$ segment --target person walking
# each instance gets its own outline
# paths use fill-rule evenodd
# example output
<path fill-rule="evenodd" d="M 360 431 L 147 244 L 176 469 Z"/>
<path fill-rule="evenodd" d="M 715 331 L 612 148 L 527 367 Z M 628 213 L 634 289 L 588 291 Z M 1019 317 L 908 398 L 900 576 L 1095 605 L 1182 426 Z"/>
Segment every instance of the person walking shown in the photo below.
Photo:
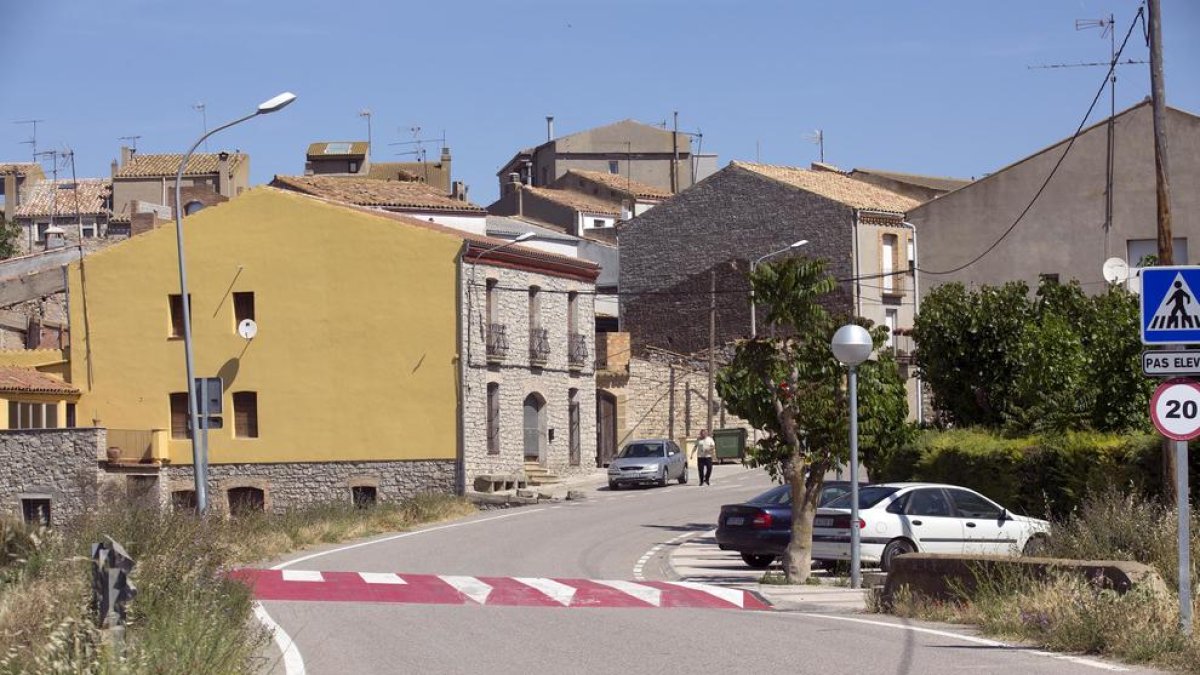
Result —
<path fill-rule="evenodd" d="M 699 433 L 699 437 L 695 445 L 699 477 L 699 483 L 702 485 L 711 485 L 711 477 L 716 450 L 715 441 L 710 437 L 707 429 L 701 429 Z"/>

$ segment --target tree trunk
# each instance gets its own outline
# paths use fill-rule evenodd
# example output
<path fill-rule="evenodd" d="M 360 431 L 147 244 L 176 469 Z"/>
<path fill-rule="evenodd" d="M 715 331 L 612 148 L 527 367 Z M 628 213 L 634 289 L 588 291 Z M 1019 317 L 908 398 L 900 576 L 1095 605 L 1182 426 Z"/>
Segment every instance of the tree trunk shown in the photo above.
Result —
<path fill-rule="evenodd" d="M 813 510 L 807 507 L 805 471 L 807 465 L 800 453 L 793 451 L 792 460 L 788 463 L 786 477 L 791 493 L 792 508 L 791 539 L 784 558 L 783 565 L 787 583 L 802 584 L 806 582 L 811 572 L 812 552 L 811 548 L 813 520 Z"/>

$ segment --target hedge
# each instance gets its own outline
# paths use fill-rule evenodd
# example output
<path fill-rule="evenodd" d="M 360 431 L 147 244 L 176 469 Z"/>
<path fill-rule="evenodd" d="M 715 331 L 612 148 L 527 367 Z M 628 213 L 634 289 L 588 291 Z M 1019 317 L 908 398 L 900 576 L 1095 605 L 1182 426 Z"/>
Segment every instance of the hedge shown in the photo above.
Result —
<path fill-rule="evenodd" d="M 914 443 L 876 460 L 870 468 L 872 482 L 921 481 L 955 484 L 971 488 L 1016 511 L 1035 516 L 1060 516 L 1072 510 L 1088 494 L 1112 485 L 1154 498 L 1163 495 L 1160 476 L 1162 437 L 1143 434 L 1123 435 L 1082 432 L 1009 438 L 983 430 L 923 431 Z M 1191 454 L 1190 477 L 1193 496 L 1200 493 L 1200 449 L 1199 445 Z"/>

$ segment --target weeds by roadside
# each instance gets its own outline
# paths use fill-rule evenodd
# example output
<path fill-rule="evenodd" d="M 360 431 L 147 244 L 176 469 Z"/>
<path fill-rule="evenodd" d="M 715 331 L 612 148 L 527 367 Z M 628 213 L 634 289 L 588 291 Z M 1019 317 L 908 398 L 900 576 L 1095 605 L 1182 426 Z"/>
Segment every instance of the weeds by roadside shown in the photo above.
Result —
<path fill-rule="evenodd" d="M 18 523 L 0 520 L 0 673 L 120 673 L 149 672 L 203 674 L 245 673 L 257 670 L 256 657 L 268 636 L 251 620 L 253 601 L 247 588 L 224 574 L 233 567 L 258 562 L 309 546 L 407 529 L 419 524 L 469 514 L 475 510 L 467 502 L 453 497 L 430 495 L 359 510 L 348 504 L 324 504 L 279 515 L 255 514 L 228 521 L 219 517 L 204 519 L 146 509 L 103 510 L 60 530 L 31 530 Z M 103 535 L 108 535 L 122 543 L 137 562 L 133 577 L 139 593 L 129 609 L 125 656 L 119 660 L 94 623 L 90 611 L 90 545 Z"/>

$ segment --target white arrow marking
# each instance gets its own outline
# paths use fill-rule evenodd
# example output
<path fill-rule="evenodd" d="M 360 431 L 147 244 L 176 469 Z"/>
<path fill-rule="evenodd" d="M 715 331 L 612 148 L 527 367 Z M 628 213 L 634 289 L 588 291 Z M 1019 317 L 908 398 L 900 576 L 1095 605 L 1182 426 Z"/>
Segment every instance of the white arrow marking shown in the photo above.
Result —
<path fill-rule="evenodd" d="M 611 587 L 652 605 L 657 607 L 661 605 L 661 590 L 651 587 L 627 581 L 618 581 L 596 580 L 595 583 Z"/>
<path fill-rule="evenodd" d="M 372 584 L 406 585 L 408 583 L 394 573 L 382 573 L 360 572 L 359 575 L 365 583 Z"/>
<path fill-rule="evenodd" d="M 693 582 L 679 581 L 677 582 L 667 582 L 674 585 L 706 593 L 724 601 L 731 603 L 740 608 L 744 608 L 744 592 L 740 590 L 727 588 L 713 585 Z"/>
<path fill-rule="evenodd" d="M 487 599 L 492 590 L 491 586 L 474 577 L 466 576 L 440 576 L 439 578 L 456 589 L 460 593 L 465 595 L 479 604 L 486 604 Z"/>
<path fill-rule="evenodd" d="M 564 606 L 569 605 L 577 589 L 572 587 L 550 579 L 542 578 L 515 578 L 515 580 L 539 591 Z"/>
<path fill-rule="evenodd" d="M 291 570 L 282 570 L 282 579 L 285 581 L 308 582 L 323 582 L 324 580 L 321 571 Z"/>

